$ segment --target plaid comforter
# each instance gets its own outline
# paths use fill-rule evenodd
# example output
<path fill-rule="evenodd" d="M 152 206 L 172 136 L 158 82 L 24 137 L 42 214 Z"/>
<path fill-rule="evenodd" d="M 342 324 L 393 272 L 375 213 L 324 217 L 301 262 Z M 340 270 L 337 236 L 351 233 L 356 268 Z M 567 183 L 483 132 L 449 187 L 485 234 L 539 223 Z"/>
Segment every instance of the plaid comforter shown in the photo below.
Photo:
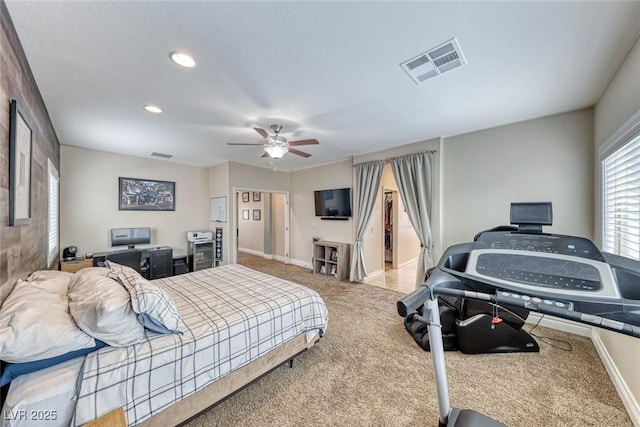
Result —
<path fill-rule="evenodd" d="M 238 265 L 227 265 L 154 281 L 171 295 L 187 328 L 184 334 L 161 335 L 149 332 L 147 342 L 123 348 L 105 348 L 89 355 L 85 362 L 79 391 L 74 424 L 80 425 L 120 406 L 124 408 L 129 425 L 136 425 L 167 407 L 231 372 L 253 361 L 271 350 L 304 332 L 310 337 L 317 330 L 324 331 L 327 326 L 328 312 L 321 297 L 314 290 Z"/>

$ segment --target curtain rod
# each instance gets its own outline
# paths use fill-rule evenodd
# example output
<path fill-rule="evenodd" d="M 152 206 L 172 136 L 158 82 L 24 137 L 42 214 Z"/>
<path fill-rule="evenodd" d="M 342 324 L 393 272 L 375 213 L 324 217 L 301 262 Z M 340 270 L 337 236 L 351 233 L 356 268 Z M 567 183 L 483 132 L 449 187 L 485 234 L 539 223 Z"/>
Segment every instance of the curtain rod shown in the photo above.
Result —
<path fill-rule="evenodd" d="M 400 157 L 408 155 L 424 153 L 435 153 L 439 150 L 434 149 L 432 150 L 422 151 L 414 153 L 409 153 L 402 155 L 389 157 L 389 158 L 367 161 L 351 165 L 354 167 L 358 165 L 367 163 L 373 161 L 377 161 L 382 160 L 385 164 L 391 162 L 389 161 L 393 158 Z"/>

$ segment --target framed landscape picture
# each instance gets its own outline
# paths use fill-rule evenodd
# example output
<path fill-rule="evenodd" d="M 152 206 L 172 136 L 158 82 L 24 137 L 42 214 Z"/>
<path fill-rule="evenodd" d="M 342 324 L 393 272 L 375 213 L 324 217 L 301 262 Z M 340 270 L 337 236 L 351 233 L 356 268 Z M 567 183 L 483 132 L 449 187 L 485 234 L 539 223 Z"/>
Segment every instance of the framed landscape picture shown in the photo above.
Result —
<path fill-rule="evenodd" d="M 133 178 L 119 177 L 119 210 L 161 211 L 175 211 L 175 182 Z"/>

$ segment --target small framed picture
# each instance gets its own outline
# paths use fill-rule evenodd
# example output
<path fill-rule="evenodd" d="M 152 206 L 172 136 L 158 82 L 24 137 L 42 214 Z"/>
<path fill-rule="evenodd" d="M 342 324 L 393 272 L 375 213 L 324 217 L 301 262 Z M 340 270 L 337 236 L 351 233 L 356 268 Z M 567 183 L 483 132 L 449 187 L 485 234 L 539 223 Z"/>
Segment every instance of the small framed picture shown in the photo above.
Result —
<path fill-rule="evenodd" d="M 254 209 L 253 212 L 253 220 L 259 221 L 261 218 L 261 213 L 260 209 Z"/>
<path fill-rule="evenodd" d="M 253 195 L 252 200 L 255 202 L 259 202 L 261 199 L 261 193 L 259 192 L 253 192 Z"/>
<path fill-rule="evenodd" d="M 249 211 L 248 209 L 246 210 L 242 210 L 242 220 L 249 220 Z"/>
<path fill-rule="evenodd" d="M 242 195 L 242 201 L 245 202 L 249 202 L 249 192 L 243 192 Z"/>

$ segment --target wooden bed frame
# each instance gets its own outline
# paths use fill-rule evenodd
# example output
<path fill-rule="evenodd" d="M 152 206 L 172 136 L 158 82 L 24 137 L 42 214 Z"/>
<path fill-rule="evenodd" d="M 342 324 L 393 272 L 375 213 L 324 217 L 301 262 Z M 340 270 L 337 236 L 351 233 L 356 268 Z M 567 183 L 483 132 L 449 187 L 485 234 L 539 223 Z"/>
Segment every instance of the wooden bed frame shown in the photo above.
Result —
<path fill-rule="evenodd" d="M 287 363 L 293 364 L 293 359 L 315 345 L 320 339 L 319 333 L 315 335 L 308 343 L 305 332 L 284 344 L 274 349 L 247 365 L 232 372 L 182 400 L 166 408 L 157 414 L 139 424 L 140 426 L 149 427 L 173 425 L 180 425 L 187 422 L 240 391 L 247 386 L 279 367 Z M 0 407 L 4 404 L 9 385 L 2 387 L 2 397 Z"/>
<path fill-rule="evenodd" d="M 288 363 L 292 363 L 294 358 L 300 355 L 320 340 L 318 333 L 307 343 L 306 333 L 302 333 L 293 339 L 269 352 L 247 365 L 226 375 L 193 394 L 163 410 L 138 425 L 146 427 L 155 426 L 180 425 L 194 418 L 219 403 L 223 401 L 282 365 Z"/>

